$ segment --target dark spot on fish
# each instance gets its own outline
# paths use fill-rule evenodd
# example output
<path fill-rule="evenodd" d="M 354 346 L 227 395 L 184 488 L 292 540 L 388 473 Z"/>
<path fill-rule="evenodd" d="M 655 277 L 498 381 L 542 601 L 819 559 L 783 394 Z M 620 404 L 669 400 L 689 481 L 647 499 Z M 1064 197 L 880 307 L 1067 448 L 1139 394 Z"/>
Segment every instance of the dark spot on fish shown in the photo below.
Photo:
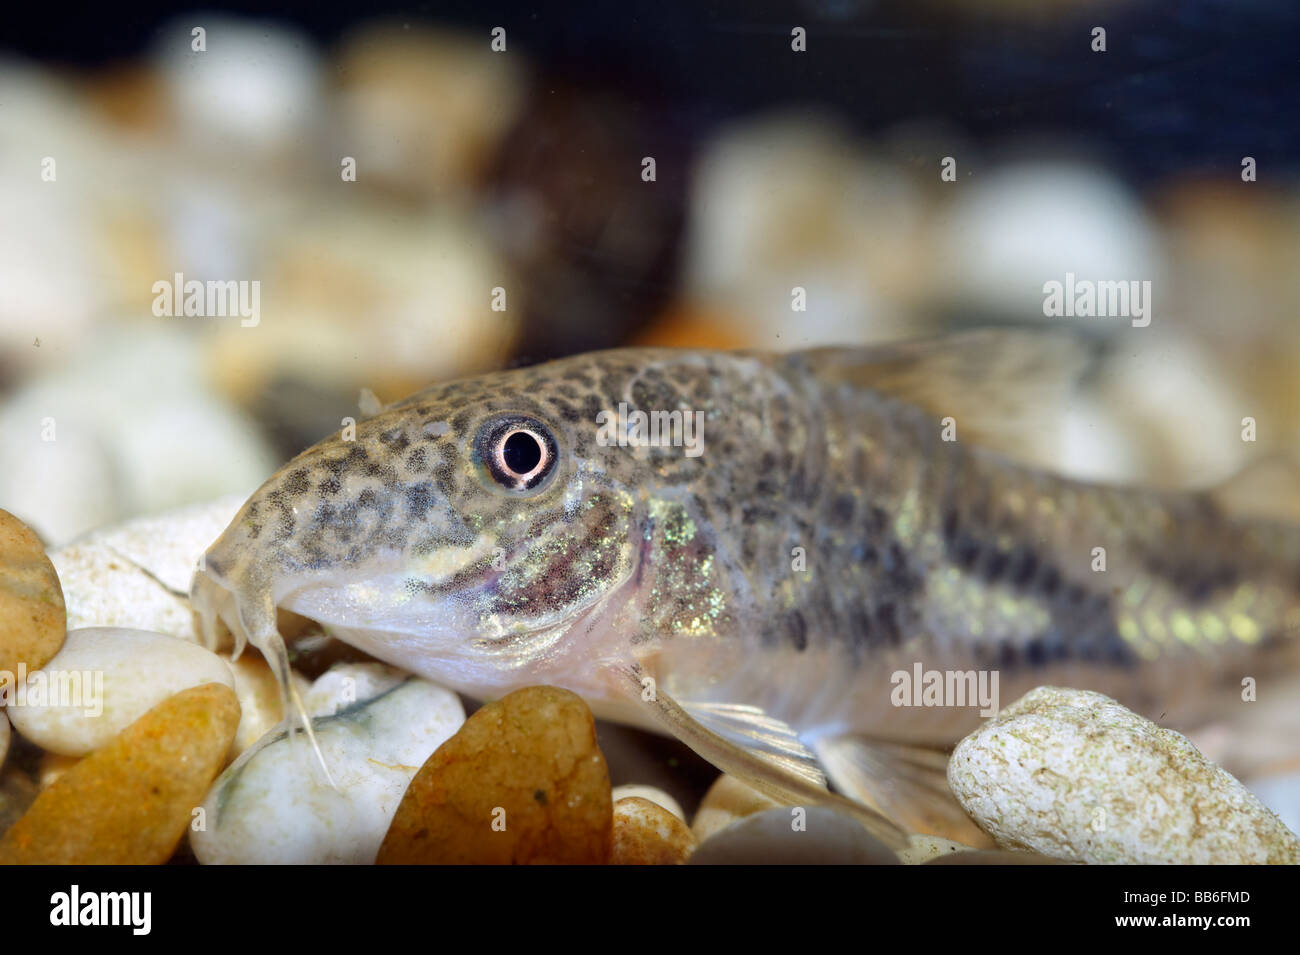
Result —
<path fill-rule="evenodd" d="M 418 521 L 425 519 L 428 511 L 433 505 L 433 495 L 429 482 L 425 482 L 408 487 L 406 491 L 406 501 L 409 514 L 413 520 Z"/>
<path fill-rule="evenodd" d="M 458 434 L 464 434 L 467 430 L 472 419 L 473 412 L 468 408 L 456 414 L 453 418 L 451 423 L 454 431 Z"/>
<path fill-rule="evenodd" d="M 403 428 L 397 427 L 382 433 L 379 438 L 380 442 L 395 452 L 400 453 L 410 445 L 410 441 Z"/>
<path fill-rule="evenodd" d="M 1024 588 L 1036 576 L 1038 569 L 1038 560 L 1034 551 L 1027 546 L 1019 548 L 1015 555 L 1011 560 L 1009 579 L 1010 583 L 1019 588 Z"/>
<path fill-rule="evenodd" d="M 306 468 L 298 468 L 288 474 L 285 479 L 284 484 L 285 490 L 292 495 L 299 496 L 306 494 L 310 487 L 309 474 Z"/>
<path fill-rule="evenodd" d="M 325 479 L 318 484 L 318 491 L 323 495 L 333 495 L 338 493 L 341 489 L 341 483 L 335 475 Z"/>
<path fill-rule="evenodd" d="M 797 652 L 804 652 L 807 648 L 808 644 L 806 623 L 802 614 L 796 610 L 787 615 L 787 627 L 791 641 Z"/>
<path fill-rule="evenodd" d="M 996 583 L 1001 579 L 1009 564 L 1010 558 L 1006 552 L 1001 550 L 995 550 L 990 556 L 984 570 L 984 577 L 991 583 Z"/>
<path fill-rule="evenodd" d="M 855 501 L 852 495 L 842 494 L 836 497 L 832 504 L 830 514 L 831 519 L 837 526 L 844 527 L 851 524 L 855 509 Z"/>
<path fill-rule="evenodd" d="M 417 472 L 425 470 L 427 462 L 427 455 L 424 448 L 418 447 L 407 456 L 406 465 L 408 470 Z"/>
<path fill-rule="evenodd" d="M 1049 566 L 1044 572 L 1040 586 L 1043 594 L 1050 598 L 1056 594 L 1061 584 L 1061 576 L 1058 570 L 1053 566 Z"/>
<path fill-rule="evenodd" d="M 877 606 L 875 612 L 875 620 L 880 630 L 882 639 L 885 644 L 894 647 L 901 645 L 903 637 L 899 619 L 898 608 L 894 601 L 885 601 Z"/>

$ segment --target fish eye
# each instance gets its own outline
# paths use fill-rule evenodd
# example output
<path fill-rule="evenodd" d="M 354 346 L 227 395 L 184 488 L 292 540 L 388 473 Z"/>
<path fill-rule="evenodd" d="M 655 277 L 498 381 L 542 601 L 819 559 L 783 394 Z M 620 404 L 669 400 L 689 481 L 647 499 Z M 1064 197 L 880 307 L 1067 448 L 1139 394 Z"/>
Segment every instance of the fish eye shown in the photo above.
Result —
<path fill-rule="evenodd" d="M 495 482 L 508 490 L 519 491 L 533 490 L 541 486 L 554 470 L 558 457 L 557 443 L 549 429 L 536 419 L 520 415 L 510 415 L 490 421 L 481 428 L 477 442 L 477 456 Z"/>

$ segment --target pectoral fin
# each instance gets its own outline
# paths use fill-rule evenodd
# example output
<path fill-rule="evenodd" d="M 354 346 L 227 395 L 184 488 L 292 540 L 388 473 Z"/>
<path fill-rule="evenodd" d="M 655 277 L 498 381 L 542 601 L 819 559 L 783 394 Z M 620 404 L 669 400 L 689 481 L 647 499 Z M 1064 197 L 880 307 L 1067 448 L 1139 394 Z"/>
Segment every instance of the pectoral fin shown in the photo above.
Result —
<path fill-rule="evenodd" d="M 836 787 L 854 798 L 874 807 L 911 831 L 940 836 L 977 848 L 994 846 L 992 839 L 976 826 L 952 794 L 946 778 L 948 755 L 944 751 L 887 743 L 853 735 L 843 735 L 817 741 L 816 753 Z"/>
<path fill-rule="evenodd" d="M 813 758 L 789 726 L 753 707 L 712 704 L 693 704 L 703 720 L 651 683 L 642 683 L 646 675 L 639 663 L 620 666 L 615 674 L 626 697 L 637 700 L 659 725 L 722 771 L 737 777 L 760 791 L 791 805 L 812 804 L 835 808 L 858 819 L 872 834 L 895 850 L 907 847 L 907 834 L 875 809 L 828 791 Z"/>

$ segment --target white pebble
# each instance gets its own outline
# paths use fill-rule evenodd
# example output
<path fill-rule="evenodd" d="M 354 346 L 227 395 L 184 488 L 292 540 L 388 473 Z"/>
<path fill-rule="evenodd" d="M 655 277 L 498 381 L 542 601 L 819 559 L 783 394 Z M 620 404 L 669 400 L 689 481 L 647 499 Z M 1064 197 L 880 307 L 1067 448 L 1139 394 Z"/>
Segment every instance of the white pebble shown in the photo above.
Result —
<path fill-rule="evenodd" d="M 201 643 L 190 604 L 185 596 L 199 558 L 235 515 L 247 496 L 240 493 L 157 516 L 141 518 L 98 532 L 49 554 L 64 592 L 69 629 L 99 626 L 149 630 Z"/>
<path fill-rule="evenodd" d="M 620 799 L 632 797 L 640 797 L 658 805 L 685 822 L 686 817 L 679 803 L 670 795 L 657 787 L 641 784 L 626 784 L 612 788 L 612 802 L 617 803 Z"/>
<path fill-rule="evenodd" d="M 390 690 L 330 716 L 312 718 L 315 733 L 337 789 L 326 782 L 302 733 L 291 741 L 284 732 L 271 732 L 246 752 L 219 777 L 204 803 L 205 827 L 190 834 L 195 855 L 203 864 L 372 864 L 408 784 L 428 757 L 463 724 L 465 716 L 459 698 L 451 691 L 411 677 Z M 361 683 L 357 668 L 350 665 L 337 667 Z M 343 682 L 336 677 L 330 680 L 337 689 Z"/>
<path fill-rule="evenodd" d="M 235 688 L 230 668 L 221 657 L 196 644 L 164 634 L 134 629 L 100 627 L 69 631 L 62 648 L 40 671 L 28 674 L 25 700 L 16 698 L 8 708 L 14 727 L 28 739 L 47 750 L 69 756 L 82 756 L 98 749 L 158 703 L 185 689 L 214 682 Z"/>
<path fill-rule="evenodd" d="M 1099 693 L 1041 686 L 1006 708 L 957 746 L 949 763 L 948 780 L 955 795 L 972 817 L 1004 847 L 1030 849 L 1055 858 L 1093 863 L 1184 864 L 1300 863 L 1300 841 L 1235 778 L 1209 761 L 1181 734 L 1160 727 Z"/>

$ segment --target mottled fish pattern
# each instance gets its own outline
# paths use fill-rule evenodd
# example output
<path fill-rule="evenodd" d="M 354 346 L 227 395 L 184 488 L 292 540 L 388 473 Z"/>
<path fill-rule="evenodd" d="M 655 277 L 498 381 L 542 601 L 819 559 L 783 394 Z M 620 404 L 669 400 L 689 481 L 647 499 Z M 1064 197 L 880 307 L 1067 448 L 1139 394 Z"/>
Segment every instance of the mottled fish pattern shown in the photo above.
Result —
<path fill-rule="evenodd" d="M 252 497 L 208 554 L 193 591 L 211 636 L 217 616 L 277 661 L 276 604 L 322 621 L 332 633 L 387 661 L 474 695 L 494 697 L 522 685 L 553 682 L 617 709 L 624 704 L 607 671 L 621 660 L 635 660 L 678 700 L 750 704 L 789 724 L 807 741 L 838 732 L 924 744 L 950 744 L 980 722 L 975 709 L 892 706 L 890 674 L 919 662 L 931 669 L 996 669 L 1003 703 L 1045 682 L 1096 689 L 1165 722 L 1195 723 L 1251 677 L 1265 683 L 1293 661 L 1300 631 L 1300 532 L 1285 524 L 1234 519 L 1210 495 L 1091 485 L 1044 473 L 962 438 L 963 407 L 950 410 L 959 440 L 945 440 L 938 411 L 874 385 L 877 349 L 832 349 L 778 355 L 625 348 L 435 385 L 316 445 L 289 462 Z M 703 412 L 703 453 L 691 458 L 679 447 L 628 447 L 599 440 L 598 417 L 624 403 L 633 410 Z M 490 470 L 502 434 L 521 426 L 554 441 L 554 462 L 536 488 L 504 488 Z M 1095 570 L 1095 547 L 1105 550 L 1106 570 Z"/>

